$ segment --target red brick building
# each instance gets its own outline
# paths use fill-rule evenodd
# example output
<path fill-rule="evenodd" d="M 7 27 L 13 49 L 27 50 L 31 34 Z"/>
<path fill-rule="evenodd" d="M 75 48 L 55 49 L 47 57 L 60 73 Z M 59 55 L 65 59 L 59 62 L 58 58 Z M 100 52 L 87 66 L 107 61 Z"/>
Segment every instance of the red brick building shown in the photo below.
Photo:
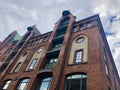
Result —
<path fill-rule="evenodd" d="M 74 16 L 68 11 L 63 11 L 62 16 L 55 24 L 53 31 L 48 32 L 44 34 L 41 34 L 36 27 L 36 26 L 29 27 L 28 26 L 27 31 L 21 38 L 19 35 L 16 31 L 12 32 L 0 45 L 0 90 L 120 90 L 120 81 L 118 73 L 113 59 L 109 47 L 100 19 L 98 15 L 95 15 L 79 21 L 75 21 L 75 16 Z"/>

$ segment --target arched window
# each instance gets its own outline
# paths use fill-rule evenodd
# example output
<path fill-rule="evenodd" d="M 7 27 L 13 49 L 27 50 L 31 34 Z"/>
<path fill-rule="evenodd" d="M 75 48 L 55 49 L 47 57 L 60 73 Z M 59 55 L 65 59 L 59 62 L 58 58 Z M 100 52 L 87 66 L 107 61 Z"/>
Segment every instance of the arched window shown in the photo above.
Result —
<path fill-rule="evenodd" d="M 29 78 L 25 78 L 27 79 L 22 79 L 19 84 L 17 88 L 17 90 L 26 90 L 28 84 L 30 80 Z"/>
<path fill-rule="evenodd" d="M 13 71 L 13 73 L 18 72 L 18 70 L 19 70 L 22 63 L 20 61 L 16 66 Z"/>
<path fill-rule="evenodd" d="M 44 78 L 40 80 L 38 86 L 37 90 L 49 90 L 50 85 L 52 77 L 46 77 L 48 78 Z"/>
<path fill-rule="evenodd" d="M 11 82 L 11 80 L 7 80 L 7 82 L 6 80 L 2 90 L 7 90 L 7 89 Z"/>
<path fill-rule="evenodd" d="M 40 74 L 39 74 L 36 80 L 38 80 L 36 86 L 34 90 L 49 90 L 52 79 L 52 77 L 53 73 L 49 72 L 44 72 Z"/>
<path fill-rule="evenodd" d="M 75 74 L 73 75 L 67 76 L 66 78 L 65 85 L 65 89 L 63 90 L 87 90 L 86 86 L 87 84 L 87 75 L 83 74 Z"/>

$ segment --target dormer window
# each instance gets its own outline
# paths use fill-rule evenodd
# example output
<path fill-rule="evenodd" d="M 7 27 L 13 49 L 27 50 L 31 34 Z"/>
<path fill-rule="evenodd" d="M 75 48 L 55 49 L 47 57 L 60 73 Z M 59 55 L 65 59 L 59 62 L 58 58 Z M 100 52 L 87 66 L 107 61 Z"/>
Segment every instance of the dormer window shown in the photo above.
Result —
<path fill-rule="evenodd" d="M 91 21 L 89 22 L 87 22 L 87 28 L 93 27 L 92 26 L 92 25 Z"/>
<path fill-rule="evenodd" d="M 84 24 L 81 24 L 80 26 L 80 30 L 83 30 L 84 28 Z"/>

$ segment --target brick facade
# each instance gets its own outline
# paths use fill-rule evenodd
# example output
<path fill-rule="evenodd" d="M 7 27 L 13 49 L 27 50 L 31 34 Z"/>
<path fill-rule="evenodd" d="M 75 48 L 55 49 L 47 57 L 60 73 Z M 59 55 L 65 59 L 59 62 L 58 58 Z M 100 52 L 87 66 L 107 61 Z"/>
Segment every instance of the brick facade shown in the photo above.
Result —
<path fill-rule="evenodd" d="M 87 75 L 87 79 L 86 86 L 87 90 L 119 90 L 120 88 L 120 81 L 117 70 L 114 63 L 105 35 L 103 28 L 101 24 L 100 19 L 98 15 L 95 15 L 85 19 L 79 21 L 75 21 L 75 17 L 68 11 L 64 11 L 62 15 L 63 15 L 57 22 L 54 27 L 53 31 L 44 34 L 38 33 L 36 26 L 29 27 L 27 32 L 23 35 L 21 39 L 17 40 L 15 44 L 9 45 L 9 43 L 11 44 L 10 40 L 7 38 L 12 37 L 10 38 L 14 37 L 13 33 L 12 32 L 12 36 L 8 36 L 0 45 L 0 80 L 1 90 L 5 84 L 6 79 L 7 80 L 11 80 L 11 82 L 7 88 L 7 90 L 16 90 L 21 80 L 27 78 L 31 79 L 27 85 L 26 90 L 37 90 L 36 87 L 38 86 L 38 82 L 42 79 L 46 77 L 52 77 L 51 84 L 50 82 L 49 90 L 64 90 L 66 83 L 66 77 L 70 75 L 77 74 L 85 74 Z M 75 40 L 79 35 L 84 35 L 88 38 L 87 53 L 85 53 L 87 57 L 87 58 L 86 62 L 82 62 L 75 64 L 68 64 L 72 45 L 74 39 Z M 40 47 L 44 47 L 38 60 L 37 61 L 36 66 L 31 70 L 26 70 L 27 66 L 29 68 L 30 63 L 32 58 L 34 54 Z M 13 73 L 11 70 L 16 67 L 15 66 L 20 56 L 27 51 L 29 51 L 29 52 L 26 58 L 22 62 L 22 64 L 17 72 Z M 69 19 L 69 23 L 62 25 L 64 26 L 60 26 L 62 21 Z M 57 62 L 50 64 L 50 60 L 55 58 L 57 58 Z M 9 53 L 4 53 L 9 49 L 7 48 L 12 48 Z M 87 23 L 90 22 L 91 26 L 87 27 Z M 84 29 L 80 30 L 82 25 Z M 106 71 L 106 66 L 108 70 L 108 74 Z M 58 45 L 61 45 L 60 50 Z M 11 60 L 10 56 L 11 54 L 12 58 Z M 73 54 L 74 58 L 75 54 Z M 3 57 L 5 57 L 4 61 Z"/>

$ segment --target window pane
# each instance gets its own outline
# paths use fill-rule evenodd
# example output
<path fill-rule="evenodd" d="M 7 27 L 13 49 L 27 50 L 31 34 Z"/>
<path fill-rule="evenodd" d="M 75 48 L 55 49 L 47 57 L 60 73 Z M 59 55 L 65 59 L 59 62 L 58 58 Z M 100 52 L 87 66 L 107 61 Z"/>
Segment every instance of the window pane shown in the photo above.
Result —
<path fill-rule="evenodd" d="M 70 90 L 80 90 L 80 78 L 72 78 L 71 81 Z"/>
<path fill-rule="evenodd" d="M 18 90 L 25 90 L 26 88 L 26 83 L 22 83 L 19 88 Z"/>
<path fill-rule="evenodd" d="M 80 30 L 83 30 L 84 29 L 84 25 L 80 25 Z"/>
<path fill-rule="evenodd" d="M 107 76 L 109 74 L 108 71 L 108 67 L 106 63 L 105 64 L 105 68 Z"/>
<path fill-rule="evenodd" d="M 10 84 L 5 84 L 5 87 L 4 85 L 3 89 L 7 89 L 9 85 Z"/>
<path fill-rule="evenodd" d="M 29 81 L 29 79 L 25 79 L 21 82 L 28 83 Z"/>
<path fill-rule="evenodd" d="M 37 52 L 39 53 L 42 52 L 43 48 L 44 47 L 40 47 Z"/>
<path fill-rule="evenodd" d="M 11 79 L 10 81 L 5 82 L 9 84 L 11 83 Z"/>
<path fill-rule="evenodd" d="M 74 28 L 74 32 L 77 32 L 77 28 Z"/>
<path fill-rule="evenodd" d="M 49 82 L 43 82 L 41 85 L 40 90 L 47 90 L 48 86 L 49 86 Z"/>
<path fill-rule="evenodd" d="M 54 61 L 54 59 L 52 59 L 51 58 L 50 63 L 53 63 Z"/>
<path fill-rule="evenodd" d="M 87 79 L 86 75 L 82 75 L 82 83 L 81 87 L 82 85 L 81 90 L 86 90 L 87 85 L 86 87 Z"/>
<path fill-rule="evenodd" d="M 25 79 L 23 80 L 19 83 L 19 84 L 17 88 L 17 90 L 26 90 L 28 82 L 29 82 L 29 79 Z"/>
<path fill-rule="evenodd" d="M 15 68 L 13 72 L 18 72 L 19 69 L 21 65 L 21 63 L 18 63 Z"/>
<path fill-rule="evenodd" d="M 11 82 L 11 80 L 10 80 L 6 82 L 3 88 L 5 90 L 7 90 L 8 87 Z"/>
<path fill-rule="evenodd" d="M 77 63 L 82 61 L 82 54 L 83 54 L 82 50 L 76 52 L 75 62 Z"/>
<path fill-rule="evenodd" d="M 54 62 L 57 62 L 57 59 L 54 59 Z"/>
<path fill-rule="evenodd" d="M 49 78 L 46 78 L 41 81 L 40 80 L 40 85 L 38 90 L 49 90 L 49 88 L 51 81 L 51 77 L 47 77 Z"/>
<path fill-rule="evenodd" d="M 90 22 L 87 23 L 87 28 L 91 27 L 92 25 L 92 23 Z"/>
<path fill-rule="evenodd" d="M 87 76 L 82 74 L 78 74 L 76 75 L 72 75 L 68 77 L 67 78 L 66 83 L 65 90 L 86 90 Z"/>
<path fill-rule="evenodd" d="M 50 77 L 48 78 L 43 79 L 43 81 L 50 81 L 52 79 Z"/>
<path fill-rule="evenodd" d="M 29 68 L 29 69 L 33 69 L 37 61 L 38 60 L 33 60 Z"/>

